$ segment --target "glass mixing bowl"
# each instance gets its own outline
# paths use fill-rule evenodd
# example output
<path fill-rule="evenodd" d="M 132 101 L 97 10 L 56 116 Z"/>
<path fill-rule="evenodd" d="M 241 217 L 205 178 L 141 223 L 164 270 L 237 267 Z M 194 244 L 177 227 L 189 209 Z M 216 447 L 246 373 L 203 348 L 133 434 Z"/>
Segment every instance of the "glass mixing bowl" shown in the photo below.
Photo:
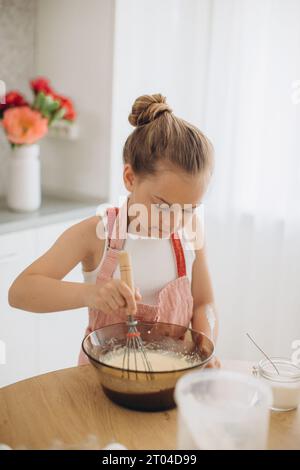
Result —
<path fill-rule="evenodd" d="M 188 361 L 188 365 L 183 369 L 160 371 L 136 371 L 134 367 L 134 360 L 131 360 L 130 369 L 125 369 L 105 364 L 105 358 L 124 347 L 126 343 L 126 336 L 128 328 L 126 323 L 120 323 L 97 329 L 85 337 L 82 343 L 82 347 L 90 362 L 93 366 L 105 393 L 109 398 L 120 405 L 136 410 L 151 411 L 165 410 L 175 407 L 174 391 L 177 380 L 189 371 L 202 368 L 209 362 L 214 353 L 214 343 L 204 334 L 183 326 L 158 322 L 154 323 L 139 322 L 137 327 L 144 345 L 145 351 L 163 350 L 184 356 Z"/>

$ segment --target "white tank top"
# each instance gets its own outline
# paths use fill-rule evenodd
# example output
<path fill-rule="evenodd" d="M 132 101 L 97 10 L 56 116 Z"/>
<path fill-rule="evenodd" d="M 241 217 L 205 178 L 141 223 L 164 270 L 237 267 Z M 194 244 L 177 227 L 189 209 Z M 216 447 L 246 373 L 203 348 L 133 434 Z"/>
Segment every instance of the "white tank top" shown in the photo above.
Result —
<path fill-rule="evenodd" d="M 176 261 L 171 241 L 170 239 L 157 238 L 151 237 L 141 237 L 127 231 L 127 238 L 125 239 L 124 248 L 131 256 L 134 284 L 140 291 L 143 303 L 156 304 L 159 291 L 169 282 L 177 277 Z M 185 257 L 187 277 L 192 281 L 192 268 L 195 257 L 194 249 L 193 251 L 183 239 L 182 239 L 182 244 Z M 103 257 L 95 270 L 89 272 L 82 270 L 84 282 L 89 283 L 96 283 L 97 275 L 101 267 L 104 257 Z M 120 278 L 120 274 L 119 267 L 117 267 L 112 278 Z M 106 239 L 105 250 L 107 245 Z"/>

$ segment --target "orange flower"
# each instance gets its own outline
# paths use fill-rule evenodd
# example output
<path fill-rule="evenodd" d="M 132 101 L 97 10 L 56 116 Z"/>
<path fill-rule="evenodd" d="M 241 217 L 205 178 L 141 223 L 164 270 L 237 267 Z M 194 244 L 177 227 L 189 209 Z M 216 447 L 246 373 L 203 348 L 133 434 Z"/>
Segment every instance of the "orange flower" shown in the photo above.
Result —
<path fill-rule="evenodd" d="M 2 124 L 7 135 L 9 141 L 14 144 L 33 144 L 44 136 L 48 130 L 48 123 L 47 119 L 42 117 L 42 116 L 38 111 L 30 109 L 27 105 L 26 106 L 18 107 L 7 109 L 4 113 Z"/>

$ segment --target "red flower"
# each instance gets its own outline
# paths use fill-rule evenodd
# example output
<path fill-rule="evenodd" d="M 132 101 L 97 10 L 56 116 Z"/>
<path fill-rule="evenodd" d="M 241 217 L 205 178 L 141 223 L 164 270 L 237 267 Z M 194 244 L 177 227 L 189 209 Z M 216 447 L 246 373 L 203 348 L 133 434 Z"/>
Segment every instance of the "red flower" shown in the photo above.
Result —
<path fill-rule="evenodd" d="M 1 104 L 0 102 L 0 110 L 3 111 L 9 108 L 16 107 L 24 106 L 28 104 L 27 103 L 22 95 L 17 91 L 12 91 L 8 93 L 7 93 L 5 97 L 5 103 Z"/>
<path fill-rule="evenodd" d="M 34 93 L 37 94 L 40 92 L 44 92 L 46 95 L 49 94 L 53 94 L 53 91 L 49 84 L 49 80 L 45 78 L 41 77 L 39 77 L 35 79 L 30 81 L 30 85 Z"/>
<path fill-rule="evenodd" d="M 76 117 L 76 112 L 74 108 L 74 106 L 71 100 L 68 98 L 64 96 L 54 94 L 53 97 L 56 100 L 60 102 L 61 108 L 64 108 L 65 110 L 65 114 L 63 117 L 63 119 L 71 121 L 74 121 Z"/>

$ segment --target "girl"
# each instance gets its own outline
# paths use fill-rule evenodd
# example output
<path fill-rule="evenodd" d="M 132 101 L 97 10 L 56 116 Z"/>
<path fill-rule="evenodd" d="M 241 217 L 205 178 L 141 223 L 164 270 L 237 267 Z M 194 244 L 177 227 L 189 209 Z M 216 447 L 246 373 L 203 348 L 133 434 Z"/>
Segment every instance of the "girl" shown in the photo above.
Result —
<path fill-rule="evenodd" d="M 135 100 L 128 121 L 137 128 L 127 138 L 123 151 L 123 180 L 129 195 L 121 209 L 109 208 L 104 216 L 93 216 L 67 229 L 47 252 L 28 267 L 16 278 L 9 291 L 9 302 L 11 306 L 34 312 L 42 313 L 89 307 L 89 323 L 86 334 L 95 329 L 125 320 L 128 313 L 135 313 L 139 319 L 167 322 L 187 326 L 192 322 L 192 327 L 216 339 L 218 325 L 213 303 L 213 294 L 203 246 L 192 250 L 179 234 L 183 232 L 188 220 L 194 219 L 196 209 L 202 201 L 212 170 L 213 161 L 211 144 L 207 138 L 193 125 L 175 116 L 161 94 L 141 96 Z M 120 278 L 117 253 L 121 248 L 131 253 L 134 282 L 140 288 L 133 293 Z M 81 261 L 85 283 L 75 283 L 62 280 Z M 184 217 L 181 226 L 172 211 L 173 204 L 181 210 Z M 79 359 L 79 364 L 89 363 L 82 350 Z M 136 206 L 145 216 L 139 218 L 136 225 Z M 209 365 L 218 368 L 220 362 L 215 358 Z M 168 231 L 165 223 L 166 215 L 169 220 Z M 155 229 L 157 236 L 152 236 Z"/>

